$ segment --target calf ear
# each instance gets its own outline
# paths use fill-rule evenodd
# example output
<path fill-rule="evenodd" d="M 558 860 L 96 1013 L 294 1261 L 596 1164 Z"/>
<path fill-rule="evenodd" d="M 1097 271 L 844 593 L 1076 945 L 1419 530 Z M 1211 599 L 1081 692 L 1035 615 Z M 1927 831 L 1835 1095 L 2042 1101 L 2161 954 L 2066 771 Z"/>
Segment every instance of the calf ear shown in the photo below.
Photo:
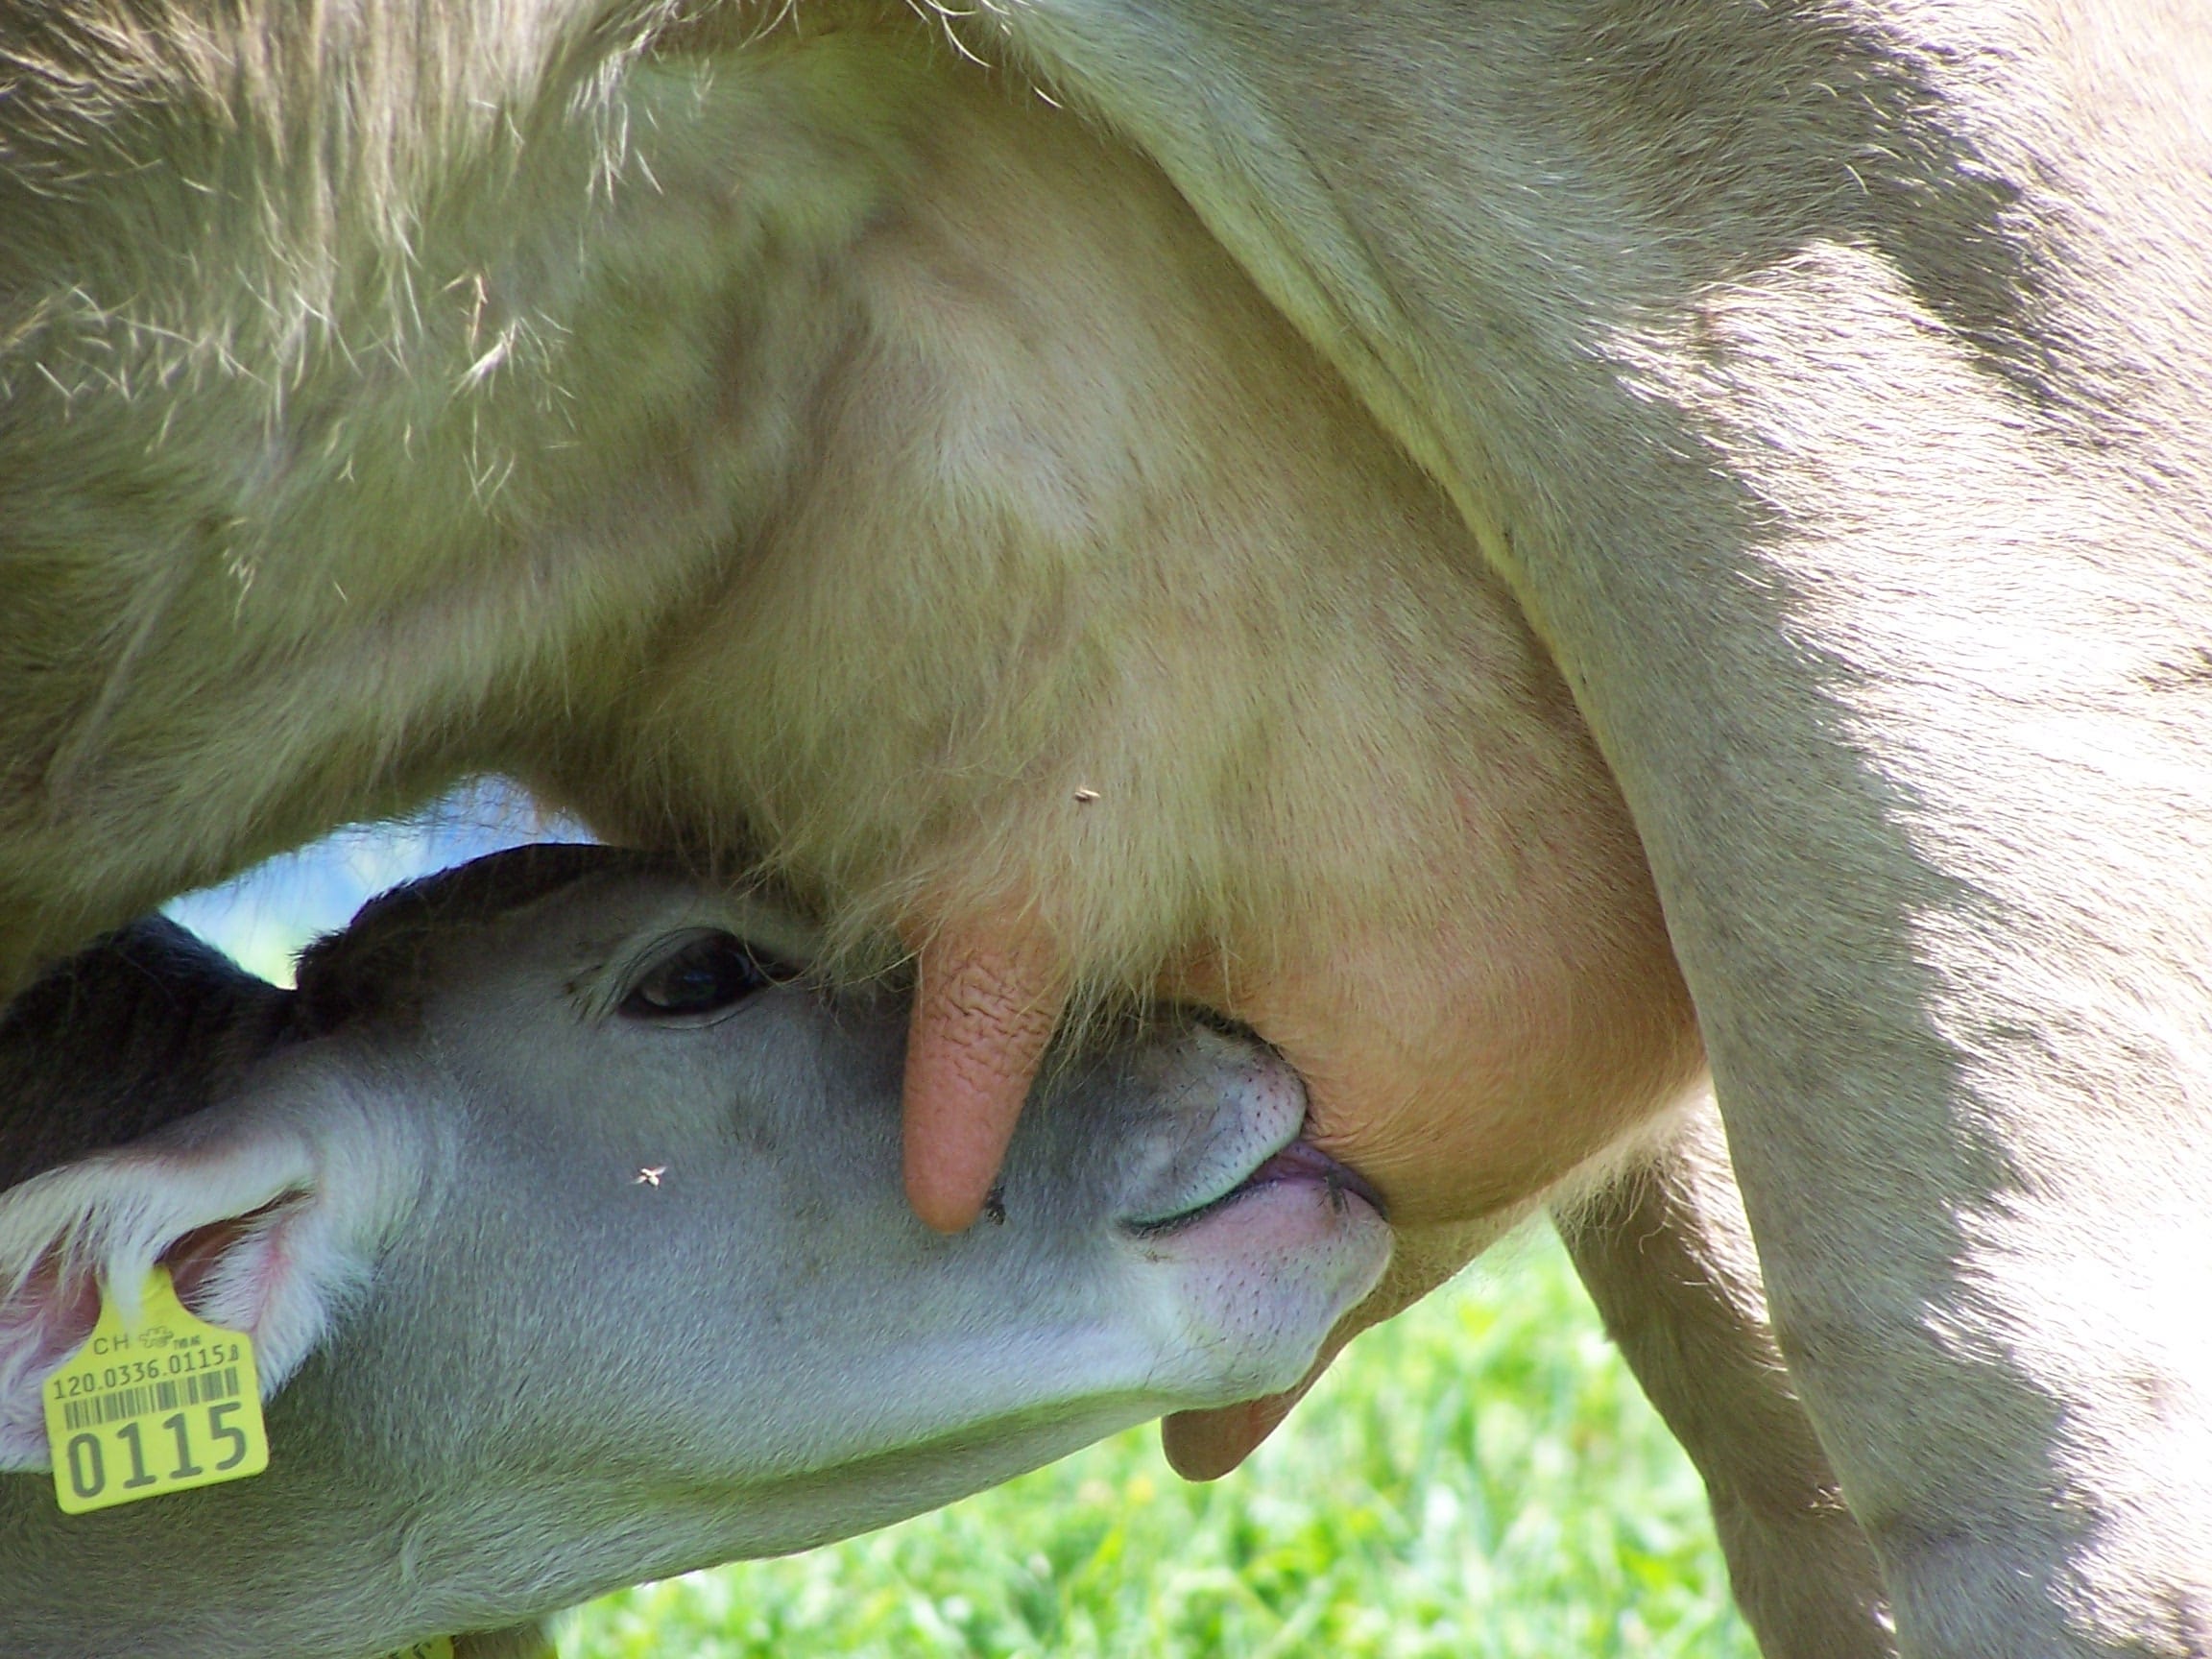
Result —
<path fill-rule="evenodd" d="M 274 1393 L 322 1339 L 350 1295 L 361 1289 L 421 1166 L 397 1142 L 340 1114 L 340 1121 L 310 1126 L 249 1117 L 180 1137 L 159 1136 L 61 1166 L 0 1194 L 0 1471 L 49 1468 L 40 1392 L 47 1378 L 89 1337 L 105 1286 L 131 1318 L 151 1265 L 168 1265 L 183 1304 L 208 1322 L 252 1335 L 264 1397 Z"/>

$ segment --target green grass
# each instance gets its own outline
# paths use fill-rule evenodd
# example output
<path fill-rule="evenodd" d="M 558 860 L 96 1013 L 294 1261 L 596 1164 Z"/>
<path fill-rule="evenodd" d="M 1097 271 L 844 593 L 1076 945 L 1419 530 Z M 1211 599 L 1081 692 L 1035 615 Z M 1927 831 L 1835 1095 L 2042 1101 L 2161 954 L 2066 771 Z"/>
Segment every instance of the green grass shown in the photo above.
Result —
<path fill-rule="evenodd" d="M 1182 1483 L 1161 1460 L 1156 1428 L 1131 1431 L 997 1490 L 876 1534 L 785 1560 L 743 1564 L 632 1591 L 588 1607 L 565 1634 L 563 1659 L 709 1659 L 1066 1655 L 1077 1659 L 1259 1659 L 1313 1654 L 1406 1659 L 1438 1656 L 1697 1655 L 1697 1659 L 1755 1659 L 1755 1648 L 1730 1605 L 1699 1483 L 1610 1349 L 1556 1242 L 1535 1235 L 1503 1248 L 1456 1284 L 1354 1346 L 1269 1445 L 1237 1475 L 1205 1487 Z"/>

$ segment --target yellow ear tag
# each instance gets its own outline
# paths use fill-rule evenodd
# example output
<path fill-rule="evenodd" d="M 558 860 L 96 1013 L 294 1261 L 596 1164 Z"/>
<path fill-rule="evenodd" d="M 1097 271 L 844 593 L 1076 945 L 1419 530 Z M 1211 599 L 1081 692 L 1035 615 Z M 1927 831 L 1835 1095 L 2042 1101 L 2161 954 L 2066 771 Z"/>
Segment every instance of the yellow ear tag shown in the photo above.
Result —
<path fill-rule="evenodd" d="M 59 1504 L 64 1513 L 77 1514 L 255 1475 L 267 1468 L 268 1449 L 252 1342 L 248 1334 L 212 1326 L 185 1310 L 178 1299 L 167 1269 L 156 1264 L 146 1279 L 138 1321 L 128 1331 L 112 1296 L 104 1293 L 98 1322 L 86 1342 L 48 1379 L 44 1391 L 44 1413 Z"/>
<path fill-rule="evenodd" d="M 384 1656 L 383 1659 L 454 1659 L 455 1650 L 452 1640 L 446 1636 L 415 1643 L 407 1647 Z"/>

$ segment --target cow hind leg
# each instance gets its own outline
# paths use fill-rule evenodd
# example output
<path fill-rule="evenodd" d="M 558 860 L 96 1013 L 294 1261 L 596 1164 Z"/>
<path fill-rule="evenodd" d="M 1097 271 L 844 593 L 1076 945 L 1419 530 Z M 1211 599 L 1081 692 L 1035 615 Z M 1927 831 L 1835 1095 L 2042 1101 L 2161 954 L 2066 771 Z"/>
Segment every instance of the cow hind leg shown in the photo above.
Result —
<path fill-rule="evenodd" d="M 1767 1659 L 1876 1659 L 1895 1652 L 1885 1597 L 1868 1542 L 1839 1496 L 1835 1477 L 1795 1392 L 1769 1326 L 1758 1264 L 1717 1114 L 1707 1098 L 1650 1162 L 1640 1164 L 1587 1197 L 1554 1207 L 1555 1224 L 1605 1324 L 1662 1419 L 1687 1451 L 1705 1481 L 1736 1599 Z"/>

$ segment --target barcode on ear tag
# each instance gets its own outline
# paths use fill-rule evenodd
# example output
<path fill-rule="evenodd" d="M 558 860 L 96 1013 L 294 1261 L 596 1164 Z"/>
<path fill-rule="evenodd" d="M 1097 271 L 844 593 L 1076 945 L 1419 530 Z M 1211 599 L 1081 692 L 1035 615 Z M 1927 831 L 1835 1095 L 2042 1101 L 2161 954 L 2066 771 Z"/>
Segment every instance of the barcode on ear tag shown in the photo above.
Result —
<path fill-rule="evenodd" d="M 86 1342 L 48 1379 L 44 1388 L 44 1413 L 60 1508 L 77 1514 L 257 1475 L 267 1467 L 268 1450 L 253 1347 L 250 1335 L 207 1324 L 181 1307 L 166 1267 L 155 1266 L 145 1282 L 139 1320 L 128 1331 L 112 1295 L 104 1291 L 98 1321 Z"/>

